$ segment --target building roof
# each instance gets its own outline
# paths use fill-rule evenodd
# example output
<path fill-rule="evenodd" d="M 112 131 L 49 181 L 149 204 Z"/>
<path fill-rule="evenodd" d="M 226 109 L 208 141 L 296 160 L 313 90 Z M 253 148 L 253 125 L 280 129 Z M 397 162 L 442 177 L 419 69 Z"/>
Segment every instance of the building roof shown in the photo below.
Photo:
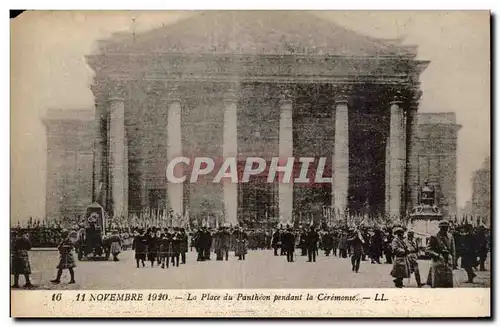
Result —
<path fill-rule="evenodd" d="M 197 14 L 171 25 L 164 26 L 132 37 L 132 32 L 129 37 L 120 32 L 109 39 L 100 42 L 100 52 L 105 53 L 194 53 L 269 54 L 297 54 L 364 57 L 403 56 L 414 58 L 416 54 L 416 46 L 402 46 L 400 40 L 382 40 L 363 35 L 340 26 L 309 11 L 210 11 Z"/>

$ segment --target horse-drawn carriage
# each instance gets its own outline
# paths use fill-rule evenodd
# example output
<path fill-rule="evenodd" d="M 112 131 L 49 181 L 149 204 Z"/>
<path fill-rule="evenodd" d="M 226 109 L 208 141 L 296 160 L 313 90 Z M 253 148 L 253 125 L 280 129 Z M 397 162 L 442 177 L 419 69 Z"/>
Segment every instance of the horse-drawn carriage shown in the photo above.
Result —
<path fill-rule="evenodd" d="M 94 259 L 108 260 L 110 255 L 110 248 L 105 239 L 105 218 L 104 210 L 98 203 L 93 203 L 86 208 L 85 219 L 80 226 L 80 228 L 76 236 L 76 240 L 75 244 L 78 260 L 82 260 L 85 258 L 90 259 Z"/>

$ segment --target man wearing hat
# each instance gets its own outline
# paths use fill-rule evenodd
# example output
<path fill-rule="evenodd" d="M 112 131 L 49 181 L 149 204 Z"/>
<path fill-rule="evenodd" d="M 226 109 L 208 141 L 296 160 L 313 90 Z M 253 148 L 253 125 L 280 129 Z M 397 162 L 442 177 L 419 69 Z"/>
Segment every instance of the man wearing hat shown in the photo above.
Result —
<path fill-rule="evenodd" d="M 118 256 L 118 255 L 121 251 L 122 247 L 122 241 L 119 234 L 117 230 L 113 230 L 111 231 L 111 235 L 108 240 L 108 241 L 110 245 L 110 253 L 111 253 L 113 257 L 113 261 L 119 261 Z"/>
<path fill-rule="evenodd" d="M 486 227 L 482 224 L 476 228 L 475 236 L 476 242 L 476 244 L 478 249 L 479 261 L 480 271 L 486 271 L 485 264 L 489 250 L 489 245 L 487 231 Z"/>
<path fill-rule="evenodd" d="M 350 232 L 347 242 L 349 244 L 351 257 L 352 271 L 358 273 L 359 271 L 361 259 L 363 255 L 364 251 L 363 250 L 365 241 L 362 235 L 360 230 L 357 228 L 352 228 L 348 231 Z"/>
<path fill-rule="evenodd" d="M 315 229 L 314 226 L 310 226 L 310 230 L 307 234 L 306 241 L 307 252 L 308 256 L 308 261 L 306 262 L 316 262 L 316 257 L 317 253 L 318 245 L 320 238 L 318 233 Z"/>
<path fill-rule="evenodd" d="M 431 236 L 426 251 L 432 259 L 431 267 L 428 275 L 427 282 L 432 288 L 453 288 L 453 267 L 455 252 L 455 245 L 453 237 L 448 231 L 450 226 L 448 221 L 441 221 L 438 226 L 440 230 L 435 236 Z"/>
<path fill-rule="evenodd" d="M 144 230 L 143 229 L 139 229 L 136 236 L 135 237 L 132 245 L 132 249 L 135 250 L 136 267 L 139 268 L 139 263 L 141 262 L 144 268 L 148 249 L 148 238 Z"/>
<path fill-rule="evenodd" d="M 478 262 L 477 261 L 478 250 L 477 243 L 473 231 L 473 226 L 470 224 L 466 224 L 464 227 L 464 232 L 461 236 L 463 248 L 462 249 L 461 267 L 466 271 L 468 278 L 467 283 L 473 283 L 473 279 L 477 276 L 473 271 L 473 267 L 477 266 Z"/>
<path fill-rule="evenodd" d="M 74 244 L 70 238 L 70 234 L 68 230 L 62 230 L 63 241 L 59 244 L 58 248 L 60 256 L 59 264 L 57 266 L 58 272 L 57 270 L 57 275 L 56 279 L 50 281 L 55 284 L 59 284 L 61 279 L 62 273 L 64 269 L 68 269 L 70 276 L 70 280 L 69 284 L 75 284 L 75 274 L 74 269 L 76 265 L 73 255 Z"/>
<path fill-rule="evenodd" d="M 11 288 L 19 288 L 19 278 L 22 274 L 25 278 L 25 283 L 24 288 L 32 288 L 33 286 L 30 280 L 31 269 L 28 252 L 32 247 L 31 243 L 27 234 L 23 235 L 22 234 L 20 229 L 16 229 L 11 232 L 11 272 L 14 277 L 14 283 Z"/>
<path fill-rule="evenodd" d="M 281 241 L 282 234 L 280 229 L 275 229 L 277 230 L 273 233 L 271 241 L 271 245 L 274 250 L 274 256 L 278 256 L 278 249 L 281 248 L 281 244 L 282 240 Z"/>
<path fill-rule="evenodd" d="M 393 230 L 394 238 L 392 241 L 391 246 L 394 257 L 393 263 L 393 267 L 391 271 L 391 276 L 394 277 L 394 283 L 397 288 L 403 288 L 403 278 L 410 278 L 410 269 L 408 257 L 409 251 L 404 240 L 404 232 L 403 228 L 399 227 L 395 227 Z"/>
<path fill-rule="evenodd" d="M 295 240 L 296 242 L 295 235 L 291 227 L 287 225 L 287 229 L 286 230 L 282 235 L 282 246 L 286 253 L 287 258 L 287 262 L 293 262 L 294 260 Z"/>
<path fill-rule="evenodd" d="M 425 285 L 421 283 L 421 279 L 419 271 L 418 260 L 418 247 L 414 238 L 414 232 L 415 231 L 411 230 L 409 232 L 408 230 L 406 244 L 408 251 L 408 258 L 410 270 L 410 273 L 414 273 L 415 275 L 415 279 L 419 288 Z"/>

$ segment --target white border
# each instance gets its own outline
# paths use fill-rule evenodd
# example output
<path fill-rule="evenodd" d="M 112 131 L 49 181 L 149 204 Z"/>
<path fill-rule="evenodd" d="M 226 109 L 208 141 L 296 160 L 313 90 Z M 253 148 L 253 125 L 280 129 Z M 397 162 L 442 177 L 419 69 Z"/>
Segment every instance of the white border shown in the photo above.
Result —
<path fill-rule="evenodd" d="M 438 10 L 449 9 L 464 10 L 493 9 L 493 13 L 498 13 L 499 1 L 495 0 L 477 0 L 471 1 L 459 0 L 449 1 L 423 0 L 410 2 L 406 1 L 387 1 L 353 0 L 342 2 L 331 2 L 315 0 L 301 1 L 281 1 L 257 0 L 247 3 L 232 1 L 197 1 L 187 0 L 176 2 L 141 0 L 143 1 L 122 0 L 111 3 L 93 0 L 79 1 L 60 1 L 48 0 L 44 1 L 26 0 L 18 1 L 2 1 L 2 8 L 5 21 L 1 26 L 1 37 L 4 45 L 9 44 L 10 33 L 6 10 L 10 8 L 51 9 L 130 9 L 134 10 L 143 9 L 358 9 L 396 9 Z M 10 81 L 9 66 L 9 47 L 5 46 L 2 55 L 2 68 L 3 84 L 0 89 L 3 94 L 3 108 L 0 112 L 0 147 L 6 158 L 1 161 L 0 178 L 4 183 L 1 189 L 0 204 L 4 214 L 5 231 L 9 230 L 9 222 L 8 215 L 10 187 L 8 181 L 10 172 L 8 155 L 10 151 L 9 108 Z M 8 309 L 8 285 L 5 281 L 1 283 L 2 291 L 2 307 Z M 5 265 L 9 261 L 7 250 L 1 252 L 0 262 Z M 422 322 L 427 326 L 440 325 L 446 322 L 440 321 L 438 322 Z M 83 322 L 90 325 L 108 324 L 111 322 Z M 498 92 L 498 83 L 492 93 L 496 96 Z M 5 242 L 8 242 L 7 232 L 5 232 Z M 13 320 L 7 320 L 6 324 L 12 324 Z M 169 322 L 169 324 L 177 324 L 178 322 Z M 7 309 L 3 317 L 7 317 Z M 496 144 L 494 149 L 498 151 Z M 493 307 L 492 312 L 497 311 Z M 288 322 L 280 322 L 285 325 Z M 498 119 L 494 122 L 498 124 Z M 375 322 L 370 320 L 370 324 Z M 342 322 L 333 322 L 337 324 Z"/>

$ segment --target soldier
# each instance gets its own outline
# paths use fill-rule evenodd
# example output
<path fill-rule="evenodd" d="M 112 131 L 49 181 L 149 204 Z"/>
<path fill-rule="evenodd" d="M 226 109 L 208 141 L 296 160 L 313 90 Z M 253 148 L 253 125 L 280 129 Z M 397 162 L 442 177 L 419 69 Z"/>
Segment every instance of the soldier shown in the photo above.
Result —
<path fill-rule="evenodd" d="M 181 264 L 185 264 L 186 262 L 186 254 L 188 250 L 188 236 L 184 228 L 180 228 L 179 230 L 180 242 L 180 248 Z"/>
<path fill-rule="evenodd" d="M 281 228 L 281 233 L 280 231 L 281 239 L 280 256 L 286 256 L 286 251 L 283 241 L 283 237 L 286 232 L 287 232 L 285 228 Z"/>
<path fill-rule="evenodd" d="M 204 261 L 204 257 L 203 256 L 204 252 L 203 248 L 204 236 L 202 229 L 200 229 L 196 231 L 193 239 L 194 245 L 198 255 L 197 256 L 197 261 Z"/>
<path fill-rule="evenodd" d="M 281 248 L 281 234 L 280 229 L 276 229 L 272 236 L 271 245 L 274 250 L 274 256 L 278 256 L 278 249 Z"/>
<path fill-rule="evenodd" d="M 294 256 L 295 242 L 295 236 L 290 226 L 287 226 L 287 230 L 283 235 L 282 233 L 283 246 L 286 252 L 287 260 L 287 262 L 292 262 L 294 261 L 293 256 Z"/>
<path fill-rule="evenodd" d="M 211 260 L 210 255 L 211 257 L 211 251 L 210 251 L 213 244 L 213 238 L 211 233 L 206 227 L 203 232 L 204 236 L 204 241 L 203 246 L 204 244 L 203 250 L 203 254 L 204 260 Z"/>
<path fill-rule="evenodd" d="M 59 244 L 58 248 L 60 255 L 60 259 L 59 263 L 57 267 L 58 270 L 56 279 L 50 281 L 55 284 L 59 284 L 64 269 L 68 269 L 70 274 L 71 279 L 69 284 L 75 284 L 75 276 L 74 269 L 76 266 L 75 261 L 73 255 L 73 248 L 74 246 L 72 241 L 70 240 L 68 231 L 64 230 L 62 234 L 64 238 L 60 244 Z"/>
<path fill-rule="evenodd" d="M 359 271 L 361 258 L 363 254 L 363 246 L 365 242 L 360 231 L 357 229 L 352 229 L 349 237 L 347 241 L 350 246 L 351 251 L 351 255 L 352 271 L 358 273 Z"/>
<path fill-rule="evenodd" d="M 219 230 L 217 230 L 213 236 L 214 247 L 216 256 L 216 261 L 221 261 L 223 260 L 221 238 L 222 240 L 222 231 L 220 227 Z"/>
<path fill-rule="evenodd" d="M 177 227 L 173 230 L 171 242 L 172 246 L 172 263 L 174 267 L 178 267 L 179 265 L 180 256 L 181 250 L 181 241 L 182 236 L 178 228 Z"/>
<path fill-rule="evenodd" d="M 407 239 L 406 244 L 408 251 L 408 260 L 409 264 L 410 272 L 415 274 L 415 279 L 419 288 L 425 285 L 421 282 L 421 278 L 419 270 L 418 261 L 418 251 L 419 253 L 418 247 L 414 238 L 414 232 L 410 230 L 407 234 Z"/>
<path fill-rule="evenodd" d="M 363 244 L 363 252 L 361 260 L 364 261 L 366 261 L 366 256 L 370 254 L 370 235 L 368 229 L 365 227 L 361 227 L 360 230 L 361 235 L 363 238 L 365 242 Z"/>
<path fill-rule="evenodd" d="M 314 227 L 315 226 L 311 226 L 309 232 L 307 233 L 306 242 L 308 258 L 308 262 L 316 262 L 316 257 L 318 246 L 319 239 L 319 235 L 316 231 Z"/>
<path fill-rule="evenodd" d="M 464 227 L 464 235 L 461 236 L 462 244 L 462 254 L 461 267 L 466 271 L 468 278 L 467 283 L 473 283 L 473 280 L 476 276 L 472 268 L 477 266 L 477 259 L 478 249 L 476 240 L 474 236 L 473 230 L 473 226 L 467 223 Z"/>
<path fill-rule="evenodd" d="M 484 225 L 479 225 L 476 229 L 475 237 L 478 250 L 479 259 L 480 271 L 486 271 L 485 264 L 489 250 L 489 243 L 487 233 L 487 231 Z"/>
<path fill-rule="evenodd" d="M 391 247 L 394 254 L 394 258 L 393 267 L 391 271 L 391 276 L 394 277 L 394 283 L 397 288 L 403 288 L 403 278 L 410 278 L 410 267 L 408 257 L 409 252 L 406 244 L 404 240 L 404 230 L 400 227 L 394 227 L 393 233 L 395 236 L 392 242 Z"/>
<path fill-rule="evenodd" d="M 391 246 L 392 242 L 392 241 L 394 237 L 390 228 L 387 228 L 386 230 L 386 234 L 384 240 L 384 254 L 386 258 L 386 264 L 392 264 L 392 258 L 393 254 Z"/>
<path fill-rule="evenodd" d="M 333 235 L 332 231 L 327 229 L 323 235 L 322 239 L 322 243 L 323 249 L 325 253 L 325 256 L 329 256 L 331 251 L 333 247 Z"/>
<path fill-rule="evenodd" d="M 440 230 L 435 236 L 431 236 L 429 242 L 426 252 L 433 259 L 426 283 L 433 288 L 453 288 L 453 267 L 455 252 L 455 246 L 453 236 L 448 233 L 449 225 L 448 221 L 441 221 L 438 226 Z"/>
<path fill-rule="evenodd" d="M 148 231 L 147 239 L 148 245 L 148 250 L 147 255 L 148 261 L 152 262 L 151 263 L 151 267 L 154 267 L 154 263 L 158 256 L 159 248 L 159 241 L 157 237 L 156 236 L 156 228 L 154 227 Z"/>
<path fill-rule="evenodd" d="M 339 240 L 338 244 L 339 252 L 339 256 L 342 258 L 347 258 L 347 249 L 348 245 L 347 238 L 347 232 L 343 228 L 339 233 Z"/>
<path fill-rule="evenodd" d="M 164 232 L 161 238 L 160 247 L 160 259 L 162 264 L 161 265 L 162 269 L 165 269 L 165 265 L 168 269 L 169 267 L 170 261 L 173 256 L 172 241 L 172 235 L 169 233 L 167 228 L 165 228 Z"/>
<path fill-rule="evenodd" d="M 136 264 L 137 268 L 139 268 L 139 262 L 142 262 L 142 266 L 145 267 L 145 263 L 148 249 L 148 238 L 145 231 L 140 229 L 137 232 L 137 234 L 134 238 L 134 240 L 132 245 L 132 249 L 135 250 L 135 254 Z"/>
<path fill-rule="evenodd" d="M 300 234 L 299 238 L 299 242 L 298 246 L 301 250 L 301 256 L 307 256 L 307 241 L 308 233 L 306 228 L 304 228 Z"/>
<path fill-rule="evenodd" d="M 108 241 L 110 244 L 110 253 L 111 253 L 113 257 L 113 261 L 119 261 L 118 256 L 118 255 L 121 251 L 122 245 L 122 241 L 119 235 L 117 230 L 114 230 L 110 233 L 113 234 L 109 237 Z"/>
<path fill-rule="evenodd" d="M 243 231 L 244 230 L 240 227 L 235 233 L 236 248 L 235 255 L 238 256 L 238 260 L 245 260 L 245 258 L 247 251 L 247 234 Z"/>
<path fill-rule="evenodd" d="M 450 232 L 452 235 L 454 239 L 456 250 L 456 256 L 455 254 L 453 265 L 453 270 L 458 269 L 458 259 L 462 257 L 463 253 L 464 249 L 465 250 L 463 242 L 464 240 L 464 232 L 462 226 L 452 226 Z"/>
<path fill-rule="evenodd" d="M 382 256 L 382 252 L 383 242 L 382 232 L 379 228 L 375 228 L 373 235 L 371 236 L 370 247 L 370 251 L 371 263 L 376 263 L 380 264 L 380 257 Z"/>
<path fill-rule="evenodd" d="M 32 288 L 33 286 L 30 280 L 31 269 L 28 252 L 31 248 L 31 243 L 29 239 L 27 234 L 21 235 L 20 230 L 14 230 L 11 234 L 11 265 L 12 273 L 14 276 L 14 283 L 11 288 L 19 288 L 19 276 L 22 275 L 25 277 L 25 283 L 24 288 Z"/>
<path fill-rule="evenodd" d="M 221 237 L 221 249 L 222 255 L 225 259 L 225 261 L 229 261 L 228 260 L 230 245 L 230 234 L 227 226 L 224 226 L 222 230 Z"/>

